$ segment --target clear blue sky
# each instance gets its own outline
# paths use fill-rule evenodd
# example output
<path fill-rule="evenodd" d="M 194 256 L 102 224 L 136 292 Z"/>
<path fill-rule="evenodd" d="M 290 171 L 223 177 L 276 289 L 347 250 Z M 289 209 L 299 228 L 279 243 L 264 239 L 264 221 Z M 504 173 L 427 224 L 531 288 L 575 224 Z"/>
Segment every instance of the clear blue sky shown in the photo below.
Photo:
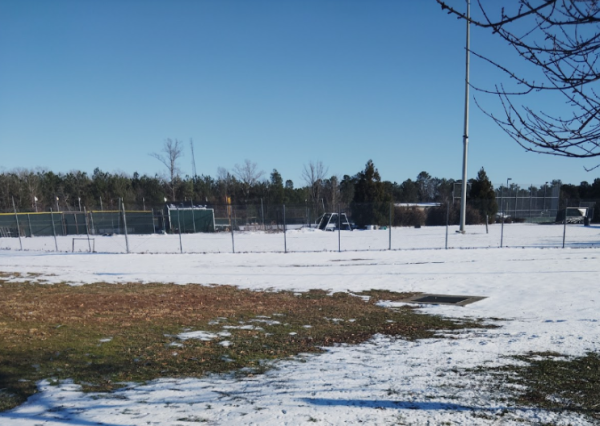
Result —
<path fill-rule="evenodd" d="M 192 172 L 189 138 L 194 139 L 197 173 L 216 176 L 217 167 L 231 168 L 249 158 L 268 174 L 275 168 L 300 187 L 302 167 L 310 161 L 322 161 L 329 169 L 329 174 L 352 175 L 363 169 L 367 160 L 372 158 L 383 179 L 400 182 L 425 170 L 435 177 L 461 178 L 464 93 L 464 62 L 465 24 L 441 11 L 435 1 L 361 0 L 1 0 L 0 5 L 0 169 L 43 167 L 58 172 L 81 170 L 91 173 L 96 166 L 105 171 L 147 174 L 163 173 L 166 168 L 148 154 L 159 151 L 166 137 L 185 141 L 186 151 L 180 165 L 185 175 Z M 496 184 L 510 178 L 523 185 L 561 179 L 566 183 L 593 182 L 598 172 L 585 173 L 583 166 L 595 166 L 594 160 L 576 160 L 525 152 L 472 104 L 470 124 L 469 177 L 474 177 L 482 165 Z M 473 31 L 472 48 L 513 59 L 504 45 L 485 32 Z M 471 68 L 472 82 L 484 86 L 497 82 L 503 77 L 476 61 Z M 496 106 L 489 98 L 486 105 Z"/>

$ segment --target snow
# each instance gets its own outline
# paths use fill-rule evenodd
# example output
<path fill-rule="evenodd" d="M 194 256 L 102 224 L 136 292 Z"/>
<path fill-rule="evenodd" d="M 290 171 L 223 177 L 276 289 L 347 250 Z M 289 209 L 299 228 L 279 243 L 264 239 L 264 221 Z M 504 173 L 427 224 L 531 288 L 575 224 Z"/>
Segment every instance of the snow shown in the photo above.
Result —
<path fill-rule="evenodd" d="M 0 239 L 0 271 L 12 274 L 12 280 L 34 279 L 47 284 L 66 282 L 76 285 L 97 282 L 155 282 L 213 284 L 229 284 L 255 290 L 289 290 L 301 293 L 310 289 L 355 292 L 372 289 L 480 296 L 486 298 L 463 307 L 420 305 L 422 311 L 458 318 L 491 318 L 500 328 L 441 333 L 435 338 L 411 342 L 379 335 L 360 345 L 328 347 L 323 354 L 305 354 L 278 362 L 265 374 L 242 378 L 232 375 L 214 375 L 201 379 L 161 379 L 145 384 L 133 384 L 114 393 L 83 394 L 76 384 L 65 382 L 56 387 L 45 381 L 39 383 L 40 392 L 16 409 L 0 414 L 0 423 L 18 426 L 104 424 L 110 425 L 187 424 L 241 425 L 368 424 L 489 424 L 591 424 L 581 416 L 510 405 L 506 393 L 509 383 L 499 387 L 483 371 L 466 373 L 465 369 L 486 366 L 492 367 L 514 362 L 509 356 L 530 352 L 553 351 L 569 357 L 600 350 L 600 261 L 600 238 L 600 230 L 596 227 L 568 226 L 566 250 L 562 248 L 563 226 L 511 225 L 505 227 L 504 248 L 499 249 L 499 226 L 494 224 L 487 235 L 484 227 L 468 227 L 466 236 L 449 232 L 449 247 L 479 248 L 444 250 L 445 228 L 393 229 L 393 249 L 408 248 L 419 250 L 387 250 L 388 231 L 342 232 L 342 252 L 337 252 L 338 233 L 301 230 L 286 235 L 290 253 L 282 254 L 282 234 L 236 235 L 236 250 L 262 252 L 231 254 L 231 241 L 216 235 L 183 236 L 184 247 L 206 254 L 177 254 L 179 241 L 169 236 L 130 237 L 130 245 L 137 254 L 123 255 L 96 236 L 97 254 L 54 252 L 54 239 L 36 238 L 23 240 L 25 251 L 19 251 L 17 239 Z M 275 320 L 266 318 L 234 327 L 255 327 Z M 204 336 L 202 330 L 189 330 L 195 337 Z M 64 250 L 70 250 L 71 241 L 63 240 Z M 106 241 L 118 242 L 122 237 L 106 237 Z M 381 301 L 381 306 L 394 306 L 395 302 Z M 227 337 L 221 332 L 212 339 Z M 224 319 L 214 318 L 215 325 Z"/>
<path fill-rule="evenodd" d="M 58 236 L 55 242 L 53 237 L 20 238 L 0 238 L 0 250 L 19 250 L 21 243 L 24 251 L 38 251 L 55 252 L 57 246 L 59 252 L 71 252 L 88 253 L 90 245 L 99 253 L 125 253 L 129 244 L 130 253 L 160 253 L 213 253 L 285 252 L 328 251 L 346 251 L 384 250 L 393 249 L 442 249 L 446 247 L 446 227 L 427 227 L 417 228 L 403 227 L 390 230 L 362 230 L 334 232 L 305 228 L 276 233 L 254 232 L 235 232 L 232 240 L 232 234 L 226 232 L 199 234 L 168 235 L 128 235 L 128 242 L 123 235 L 100 236 L 92 235 L 93 242 L 88 243 L 86 235 Z M 448 248 L 483 248 L 504 246 L 509 247 L 562 247 L 564 230 L 562 225 L 506 224 L 503 231 L 500 224 L 489 225 L 487 234 L 485 225 L 469 226 L 469 237 L 465 238 L 456 232 L 459 228 L 452 225 L 448 230 Z M 565 239 L 566 245 L 573 248 L 599 246 L 600 226 L 567 225 Z"/>
<path fill-rule="evenodd" d="M 203 341 L 209 341 L 214 339 L 218 337 L 217 336 L 216 334 L 203 331 L 191 331 L 187 332 L 181 333 L 177 335 L 177 338 L 184 341 L 190 339 L 197 339 Z"/>

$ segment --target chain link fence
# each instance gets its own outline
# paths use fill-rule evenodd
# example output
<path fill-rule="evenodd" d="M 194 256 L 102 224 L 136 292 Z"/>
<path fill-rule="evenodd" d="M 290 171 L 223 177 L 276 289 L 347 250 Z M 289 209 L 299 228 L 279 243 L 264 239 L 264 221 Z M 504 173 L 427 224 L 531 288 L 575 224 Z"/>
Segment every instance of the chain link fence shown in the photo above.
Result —
<path fill-rule="evenodd" d="M 531 196 L 530 203 L 537 208 L 521 209 L 517 197 L 514 206 L 505 198 L 495 203 L 489 200 L 468 199 L 466 214 L 466 234 L 457 233 L 460 213 L 460 203 L 374 203 L 339 205 L 326 211 L 325 206 L 256 204 L 197 206 L 172 204 L 144 210 L 87 211 L 65 212 L 0 212 L 0 249 L 67 252 L 135 253 L 234 253 L 348 251 L 517 247 L 600 247 L 599 205 L 597 200 L 556 201 L 554 210 L 540 206 Z"/>

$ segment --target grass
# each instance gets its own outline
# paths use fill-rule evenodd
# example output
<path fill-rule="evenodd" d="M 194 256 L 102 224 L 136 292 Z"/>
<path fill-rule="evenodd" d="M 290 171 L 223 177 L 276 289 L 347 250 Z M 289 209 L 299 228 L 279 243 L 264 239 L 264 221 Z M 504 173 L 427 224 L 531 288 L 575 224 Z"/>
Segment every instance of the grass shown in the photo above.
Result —
<path fill-rule="evenodd" d="M 319 352 L 321 347 L 340 343 L 353 344 L 361 343 L 377 333 L 409 339 L 429 338 L 437 330 L 482 327 L 479 323 L 454 321 L 436 316 L 420 314 L 407 307 L 394 310 L 379 307 L 374 304 L 379 299 L 405 299 L 409 294 L 374 291 L 358 295 L 370 296 L 369 300 L 344 293 L 329 294 L 319 290 L 299 294 L 290 292 L 257 292 L 226 286 L 143 284 L 43 285 L 29 282 L 10 283 L 0 277 L 0 410 L 6 410 L 21 404 L 36 391 L 36 380 L 48 379 L 56 383 L 69 377 L 88 391 L 110 391 L 129 382 L 142 382 L 162 377 L 200 377 L 208 373 L 235 372 L 239 374 L 257 374 L 269 367 L 268 361 L 293 356 L 302 352 Z M 198 330 L 222 335 L 208 341 L 195 339 L 181 340 L 176 337 L 180 332 Z"/>
<path fill-rule="evenodd" d="M 492 375 L 492 385 L 503 392 L 516 406 L 528 406 L 560 413 L 577 413 L 588 417 L 593 423 L 600 422 L 600 354 L 591 352 L 582 357 L 567 357 L 557 352 L 531 352 L 525 355 L 514 356 L 513 358 L 521 362 L 517 365 L 510 365 L 497 368 L 481 367 L 471 370 L 472 374 L 479 375 L 485 373 Z M 479 414 L 487 418 L 494 418 L 486 414 Z"/>
<path fill-rule="evenodd" d="M 509 372 L 517 375 L 513 381 L 526 386 L 527 390 L 517 396 L 519 403 L 562 412 L 577 412 L 588 416 L 597 421 L 600 421 L 600 353 L 589 353 L 584 356 L 570 359 L 555 353 L 532 353 L 516 359 L 527 362 L 525 366 L 508 367 Z"/>

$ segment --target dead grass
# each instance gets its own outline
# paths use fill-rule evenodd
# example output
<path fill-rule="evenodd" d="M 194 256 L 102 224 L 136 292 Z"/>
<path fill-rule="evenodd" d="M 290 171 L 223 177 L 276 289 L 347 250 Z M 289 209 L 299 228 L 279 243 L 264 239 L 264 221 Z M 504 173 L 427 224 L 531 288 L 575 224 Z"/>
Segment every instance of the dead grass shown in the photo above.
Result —
<path fill-rule="evenodd" d="M 417 313 L 409 308 L 393 310 L 381 308 L 373 303 L 381 298 L 389 300 L 406 298 L 411 295 L 388 292 L 369 292 L 370 301 L 344 293 L 329 294 L 319 290 L 298 294 L 287 292 L 256 292 L 228 286 L 171 285 L 167 284 L 97 284 L 81 286 L 9 283 L 0 278 L 0 410 L 6 410 L 20 404 L 36 391 L 35 381 L 42 379 L 60 380 L 70 378 L 83 385 L 85 390 L 108 391 L 132 381 L 141 382 L 161 377 L 199 377 L 210 372 L 235 371 L 253 375 L 267 368 L 265 361 L 288 357 L 303 352 L 316 352 L 321 347 L 341 343 L 354 344 L 362 342 L 378 333 L 409 339 L 431 337 L 436 330 L 480 327 L 479 323 L 465 323 Z M 200 330 L 213 333 L 231 333 L 208 341 L 193 339 L 182 341 L 175 336 L 185 330 Z"/>

